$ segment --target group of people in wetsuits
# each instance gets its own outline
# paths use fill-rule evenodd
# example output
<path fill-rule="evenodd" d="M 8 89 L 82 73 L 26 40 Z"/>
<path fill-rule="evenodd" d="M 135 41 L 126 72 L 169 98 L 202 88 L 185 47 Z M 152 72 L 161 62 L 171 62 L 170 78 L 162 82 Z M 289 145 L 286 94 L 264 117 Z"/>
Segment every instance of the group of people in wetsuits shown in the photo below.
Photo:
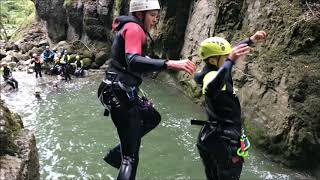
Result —
<path fill-rule="evenodd" d="M 42 75 L 42 67 L 44 62 L 46 64 L 45 65 L 48 70 L 49 74 L 54 75 L 59 75 L 63 77 L 65 81 L 71 80 L 70 72 L 73 71 L 75 76 L 79 77 L 83 77 L 84 75 L 83 61 L 81 60 L 79 55 L 76 55 L 75 68 L 72 67 L 70 60 L 70 56 L 65 49 L 61 48 L 61 52 L 59 52 L 53 51 L 49 49 L 49 46 L 46 46 L 45 49 L 41 55 L 39 56 L 35 53 L 33 53 L 31 59 L 30 64 L 34 64 L 34 68 L 35 76 L 36 78 L 40 77 L 41 79 Z M 10 85 L 13 89 L 18 89 L 18 81 L 12 76 L 12 72 L 7 62 L 2 62 L 1 65 L 3 69 L 3 77 L 6 83 Z"/>
<path fill-rule="evenodd" d="M 80 77 L 84 77 L 83 61 L 81 60 L 79 55 L 76 55 L 75 68 L 75 70 L 72 66 L 70 61 L 71 57 L 68 53 L 67 50 L 62 47 L 60 51 L 60 52 L 50 50 L 48 45 L 46 48 L 41 55 L 41 56 L 45 63 L 48 70 L 49 70 L 48 73 L 52 75 L 61 75 L 66 81 L 71 80 L 71 78 L 70 73 L 73 72 L 75 76 Z"/>
<path fill-rule="evenodd" d="M 139 95 L 139 87 L 142 82 L 142 73 L 166 70 L 183 71 L 194 76 L 194 80 L 202 89 L 202 93 L 205 98 L 205 106 L 208 117 L 207 121 L 194 120 L 191 124 L 202 125 L 197 142 L 197 147 L 205 169 L 206 178 L 210 180 L 239 180 L 245 155 L 248 145 L 241 120 L 241 107 L 233 85 L 231 73 L 233 67 L 237 60 L 250 52 L 250 45 L 259 41 L 266 39 L 266 32 L 258 31 L 253 35 L 232 47 L 228 41 L 220 37 L 209 37 L 200 44 L 199 50 L 199 57 L 204 61 L 205 65 L 201 71 L 195 74 L 196 66 L 190 59 L 179 60 L 161 59 L 154 59 L 144 56 L 143 48 L 149 35 L 149 31 L 157 24 L 160 7 L 158 0 L 131 0 L 129 10 L 131 15 L 117 17 L 112 24 L 113 29 L 116 33 L 112 46 L 111 53 L 112 58 L 106 71 L 105 76 L 98 89 L 98 97 L 105 109 L 105 116 L 110 115 L 119 136 L 120 142 L 104 156 L 104 160 L 109 164 L 119 170 L 117 180 L 135 180 L 139 159 L 139 151 L 142 137 L 155 128 L 161 122 L 161 116 L 150 101 L 145 97 Z"/>

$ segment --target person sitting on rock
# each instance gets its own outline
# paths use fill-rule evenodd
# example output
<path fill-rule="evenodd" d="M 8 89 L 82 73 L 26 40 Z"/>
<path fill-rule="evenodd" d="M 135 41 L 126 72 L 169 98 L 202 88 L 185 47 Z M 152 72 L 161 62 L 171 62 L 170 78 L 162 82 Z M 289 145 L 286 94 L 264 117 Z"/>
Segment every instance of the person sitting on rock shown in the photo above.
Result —
<path fill-rule="evenodd" d="M 49 49 L 49 46 L 46 46 L 45 49 L 41 55 L 41 57 L 45 63 L 49 63 L 53 62 L 53 60 L 55 53 Z"/>
<path fill-rule="evenodd" d="M 42 72 L 41 74 L 42 69 L 41 67 L 42 63 L 43 63 L 37 55 L 38 54 L 34 53 L 32 58 L 31 63 L 32 64 L 34 63 L 35 64 L 34 68 L 36 75 L 35 75 L 37 79 L 39 74 L 40 77 L 42 77 Z"/>
<path fill-rule="evenodd" d="M 60 75 L 61 73 L 61 67 L 60 60 L 61 54 L 59 53 L 57 53 L 54 58 L 54 63 L 53 67 L 50 68 L 49 73 L 49 74 L 54 75 Z"/>
<path fill-rule="evenodd" d="M 7 64 L 7 62 L 2 62 L 4 63 L 1 63 L 3 67 L 3 77 L 7 84 L 8 84 L 14 89 L 18 89 L 18 81 L 15 80 L 15 78 L 13 78 L 12 73 L 10 69 Z"/>

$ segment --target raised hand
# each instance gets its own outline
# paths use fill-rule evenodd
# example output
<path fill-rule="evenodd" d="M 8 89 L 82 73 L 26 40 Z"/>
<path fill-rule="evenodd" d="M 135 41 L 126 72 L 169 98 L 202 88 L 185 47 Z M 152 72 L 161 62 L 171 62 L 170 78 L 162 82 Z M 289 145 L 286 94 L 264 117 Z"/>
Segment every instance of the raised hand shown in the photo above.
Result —
<path fill-rule="evenodd" d="M 250 52 L 250 47 L 246 44 L 241 44 L 237 46 L 236 46 L 231 50 L 233 51 L 229 54 L 228 58 L 232 60 L 233 61 L 239 60 L 237 59 L 247 54 Z"/>
<path fill-rule="evenodd" d="M 195 64 L 190 60 L 188 59 L 184 59 L 186 60 L 169 60 L 166 62 L 167 66 L 167 68 L 172 70 L 179 71 L 184 71 L 191 75 L 195 72 L 196 68 Z"/>
<path fill-rule="evenodd" d="M 266 39 L 267 33 L 264 31 L 257 31 L 255 34 L 250 37 L 251 41 L 256 42 L 260 42 L 258 41 L 265 40 Z"/>

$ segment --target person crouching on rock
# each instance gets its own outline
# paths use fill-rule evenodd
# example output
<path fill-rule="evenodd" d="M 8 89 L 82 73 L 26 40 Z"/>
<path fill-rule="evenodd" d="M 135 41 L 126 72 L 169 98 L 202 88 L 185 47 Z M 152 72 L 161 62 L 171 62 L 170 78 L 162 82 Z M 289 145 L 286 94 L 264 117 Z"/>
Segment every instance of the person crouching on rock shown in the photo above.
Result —
<path fill-rule="evenodd" d="M 8 84 L 14 89 L 18 89 L 18 81 L 15 80 L 15 78 L 13 78 L 12 73 L 10 69 L 7 64 L 7 62 L 2 62 L 1 64 L 3 67 L 3 77 L 4 79 L 7 83 Z"/>

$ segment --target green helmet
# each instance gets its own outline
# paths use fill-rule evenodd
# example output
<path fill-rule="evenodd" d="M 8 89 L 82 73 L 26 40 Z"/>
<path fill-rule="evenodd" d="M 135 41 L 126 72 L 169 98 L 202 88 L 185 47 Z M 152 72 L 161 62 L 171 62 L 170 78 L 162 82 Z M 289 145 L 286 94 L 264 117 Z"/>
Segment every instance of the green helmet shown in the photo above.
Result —
<path fill-rule="evenodd" d="M 232 48 L 229 42 L 223 38 L 219 37 L 210 37 L 212 38 L 208 38 L 201 42 L 199 50 L 199 57 L 203 60 L 204 60 L 210 57 L 215 56 L 226 55 L 232 52 Z"/>

